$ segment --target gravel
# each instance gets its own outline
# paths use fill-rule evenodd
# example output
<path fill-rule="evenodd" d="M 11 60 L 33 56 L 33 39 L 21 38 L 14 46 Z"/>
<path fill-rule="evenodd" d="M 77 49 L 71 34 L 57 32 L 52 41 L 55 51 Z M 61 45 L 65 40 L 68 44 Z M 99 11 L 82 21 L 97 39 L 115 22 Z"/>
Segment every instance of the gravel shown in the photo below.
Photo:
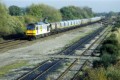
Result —
<path fill-rule="evenodd" d="M 36 41 L 36 43 L 26 46 L 22 45 L 25 46 L 20 48 L 10 50 L 6 52 L 2 53 L 0 53 L 0 63 L 1 63 L 0 67 L 3 67 L 9 64 L 11 64 L 16 61 L 23 60 L 28 61 L 28 63 L 29 64 L 25 65 L 22 66 L 28 68 L 28 66 L 31 68 L 35 67 L 33 66 L 39 63 L 44 61 L 45 60 L 49 59 L 49 55 L 52 54 L 54 54 L 62 50 L 67 46 L 84 35 L 84 36 L 99 28 L 100 26 L 101 28 L 100 24 L 96 23 L 97 24 L 87 26 L 85 27 L 80 28 L 74 31 L 72 31 L 68 33 L 62 34 L 64 35 L 60 35 L 57 37 L 53 37 L 47 40 L 40 41 Z M 10 74 L 12 75 L 13 76 L 8 76 L 9 74 L 5 75 L 5 76 L 0 78 L 2 80 L 7 80 L 7 79 L 11 80 L 16 79 L 16 78 L 24 73 L 24 71 L 22 71 L 22 70 L 22 68 L 12 70 Z M 19 71 L 15 74 L 14 75 L 15 70 L 19 70 Z M 20 71 L 19 69 L 20 69 L 21 69 Z M 12 73 L 13 71 L 13 75 Z"/>

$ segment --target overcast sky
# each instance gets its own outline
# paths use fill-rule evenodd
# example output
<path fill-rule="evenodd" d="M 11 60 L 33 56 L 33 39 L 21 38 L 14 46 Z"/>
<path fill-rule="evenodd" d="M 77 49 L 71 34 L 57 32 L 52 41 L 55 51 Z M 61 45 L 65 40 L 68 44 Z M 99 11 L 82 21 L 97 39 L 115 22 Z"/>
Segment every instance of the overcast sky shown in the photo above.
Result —
<path fill-rule="evenodd" d="M 47 4 L 54 7 L 59 9 L 60 8 L 64 6 L 72 5 L 77 6 L 78 6 L 82 7 L 87 6 L 91 8 L 93 8 L 91 9 L 95 12 L 107 12 L 111 11 L 120 12 L 120 0 L 2 0 L 2 2 L 3 2 L 8 6 L 12 5 L 16 5 L 20 7 L 25 7 L 31 5 L 33 3 L 37 4 L 40 3 Z"/>

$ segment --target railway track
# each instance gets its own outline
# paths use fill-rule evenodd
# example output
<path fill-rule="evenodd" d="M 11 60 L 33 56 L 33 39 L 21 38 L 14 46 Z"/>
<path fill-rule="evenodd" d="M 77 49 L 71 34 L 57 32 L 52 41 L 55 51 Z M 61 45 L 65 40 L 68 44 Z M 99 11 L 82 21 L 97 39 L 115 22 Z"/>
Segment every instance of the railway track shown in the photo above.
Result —
<path fill-rule="evenodd" d="M 0 52 L 4 52 L 10 49 L 14 48 L 19 45 L 21 45 L 29 41 L 25 40 L 8 40 L 10 41 L 5 41 L 0 43 Z"/>
<path fill-rule="evenodd" d="M 76 65 L 78 61 L 77 60 L 76 58 L 75 60 L 62 74 L 55 80 L 64 80 L 63 77 Z M 108 28 L 102 35 L 89 46 L 82 54 L 84 57 L 85 52 L 86 54 L 87 52 L 99 39 L 104 35 L 104 36 L 103 39 L 107 36 L 109 32 L 107 32 L 111 29 Z M 84 60 L 82 64 L 79 65 L 80 67 L 73 77 L 72 76 L 71 80 L 77 80 L 77 78 L 79 74 L 79 73 L 86 64 L 87 61 L 90 61 L 87 59 L 85 60 Z M 101 43 L 103 40 L 101 40 L 100 42 Z M 83 59 L 78 60 L 81 61 Z M 90 56 L 92 53 L 89 55 Z M 107 34 L 105 35 L 103 34 Z M 87 57 L 88 57 L 88 56 L 87 55 Z"/>
<path fill-rule="evenodd" d="M 73 67 L 77 64 L 79 60 L 77 59 L 75 59 L 75 60 L 63 73 L 55 80 L 63 80 L 63 77 L 67 74 L 68 74 L 70 70 L 72 70 Z M 80 64 L 76 66 L 80 66 L 80 69 L 78 70 L 82 70 L 82 68 L 86 65 L 87 65 L 88 60 L 83 60 L 85 61 Z"/>
<path fill-rule="evenodd" d="M 0 44 L 8 43 L 14 41 L 12 40 L 6 40 L 8 41 L 4 41 L 0 42 Z"/>
<path fill-rule="evenodd" d="M 29 80 L 27 79 L 32 80 L 33 80 L 37 78 L 37 77 L 42 75 L 53 67 L 58 64 L 61 60 L 57 59 L 55 60 L 50 60 L 49 62 L 49 60 L 45 62 L 39 66 L 37 67 L 33 70 L 27 74 L 26 74 L 16 80 Z"/>
<path fill-rule="evenodd" d="M 61 58 L 63 59 L 59 58 L 57 59 L 56 59 L 52 61 L 50 61 L 50 63 L 46 65 L 44 63 L 42 66 L 38 66 L 38 67 L 34 69 L 30 72 L 17 79 L 18 80 L 29 80 L 27 79 L 32 80 L 44 80 L 44 78 L 49 72 L 53 71 L 58 67 L 59 67 L 60 64 L 65 62 L 67 61 L 63 58 Z M 60 53 L 59 54 L 69 55 L 73 55 L 73 51 L 79 48 L 86 43 L 90 41 L 94 38 L 95 38 L 95 36 L 99 35 L 99 33 L 105 28 L 101 28 L 95 31 L 95 32 L 88 36 L 86 37 L 88 38 L 84 38 L 79 42 L 75 44 L 77 45 L 73 45 L 75 46 L 68 48 L 70 49 L 66 49 L 65 51 L 63 51 Z M 79 60 L 77 59 L 76 58 L 74 62 L 73 60 L 73 63 L 69 66 L 67 70 L 66 69 L 64 73 L 67 73 L 65 72 L 71 69 L 68 69 L 73 67 L 72 66 Z M 58 76 L 58 80 L 60 80 L 62 78 L 63 74 L 59 77 Z M 88 50 L 87 48 L 81 55 L 82 56 L 85 52 L 86 54 L 86 50 Z"/>
<path fill-rule="evenodd" d="M 85 45 L 87 42 L 91 41 L 95 36 L 99 35 L 100 32 L 103 30 L 103 28 L 101 28 L 97 30 L 90 35 L 88 35 L 80 39 L 78 42 L 75 43 L 68 48 L 67 49 L 56 54 L 62 54 L 62 55 L 71 55 L 70 53 L 71 53 L 71 51 L 73 52 L 74 50 L 79 48 L 82 47 L 82 45 Z M 93 35 L 94 34 L 94 35 Z M 81 45 L 81 46 L 80 46 Z"/>
<path fill-rule="evenodd" d="M 77 78 L 79 74 L 80 70 L 81 72 L 83 68 L 87 63 L 88 62 L 90 61 L 86 60 L 85 61 L 79 69 L 75 74 L 71 80 L 77 80 Z"/>

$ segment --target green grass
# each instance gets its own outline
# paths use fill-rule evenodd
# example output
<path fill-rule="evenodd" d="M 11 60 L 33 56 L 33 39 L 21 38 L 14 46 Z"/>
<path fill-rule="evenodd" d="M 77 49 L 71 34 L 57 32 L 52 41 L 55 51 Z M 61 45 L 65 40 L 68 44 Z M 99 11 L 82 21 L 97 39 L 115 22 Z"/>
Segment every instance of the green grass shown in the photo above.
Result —
<path fill-rule="evenodd" d="M 0 77 L 3 77 L 4 75 L 9 73 L 12 69 L 16 69 L 26 65 L 27 63 L 27 61 L 17 61 L 13 63 L 0 68 Z"/>

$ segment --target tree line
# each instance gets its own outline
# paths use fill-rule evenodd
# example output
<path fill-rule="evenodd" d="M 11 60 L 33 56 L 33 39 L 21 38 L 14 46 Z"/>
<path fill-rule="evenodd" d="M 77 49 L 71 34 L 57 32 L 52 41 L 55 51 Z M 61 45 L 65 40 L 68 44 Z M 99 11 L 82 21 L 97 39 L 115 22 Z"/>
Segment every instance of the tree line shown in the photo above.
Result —
<path fill-rule="evenodd" d="M 91 8 L 87 7 L 79 8 L 81 7 L 72 6 L 62 7 L 62 8 L 58 10 L 53 7 L 43 4 L 33 4 L 28 7 L 26 8 L 21 8 L 17 6 L 13 6 L 15 5 L 9 7 L 9 14 L 12 16 L 17 16 L 26 15 L 24 14 L 35 16 L 36 18 L 40 18 L 41 19 L 45 17 L 48 17 L 50 22 L 58 21 L 62 20 L 66 20 L 77 19 L 86 18 L 93 17 L 94 15 L 94 14 Z"/>
<path fill-rule="evenodd" d="M 23 8 L 13 5 L 7 8 L 4 4 L 0 2 L 0 37 L 5 37 L 10 35 L 23 34 L 26 28 L 26 24 L 30 23 L 34 23 L 40 21 L 41 21 L 46 17 L 48 18 L 48 22 L 55 22 L 63 20 L 69 20 L 76 19 L 89 18 L 94 16 L 94 14 L 91 8 L 87 7 L 82 7 L 84 8 L 73 6 L 62 7 L 61 9 L 57 9 L 48 5 L 42 4 L 33 4 L 25 8 Z"/>
<path fill-rule="evenodd" d="M 104 16 L 108 18 L 116 16 L 118 16 L 116 17 L 120 16 L 120 12 L 115 12 L 111 11 L 107 13 L 106 12 L 100 13 L 95 13 L 95 16 Z"/>

